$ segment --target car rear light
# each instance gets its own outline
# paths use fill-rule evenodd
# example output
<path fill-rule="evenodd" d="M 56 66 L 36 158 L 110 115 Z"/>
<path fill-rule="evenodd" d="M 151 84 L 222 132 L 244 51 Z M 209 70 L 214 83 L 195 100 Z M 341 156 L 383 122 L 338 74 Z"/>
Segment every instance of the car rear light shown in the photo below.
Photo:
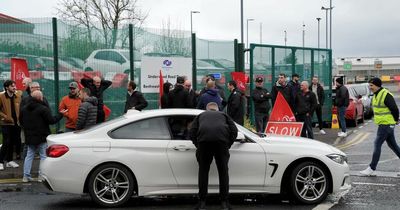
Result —
<path fill-rule="evenodd" d="M 62 156 L 69 151 L 69 148 L 67 146 L 63 145 L 52 145 L 48 147 L 46 151 L 47 157 L 57 158 Z"/>

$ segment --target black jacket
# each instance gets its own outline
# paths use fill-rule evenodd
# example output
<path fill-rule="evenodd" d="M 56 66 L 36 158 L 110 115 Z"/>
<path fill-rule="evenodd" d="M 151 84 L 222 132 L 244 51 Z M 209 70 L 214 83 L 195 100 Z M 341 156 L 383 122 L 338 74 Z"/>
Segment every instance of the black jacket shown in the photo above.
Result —
<path fill-rule="evenodd" d="M 133 109 L 131 108 L 135 107 L 135 110 L 139 110 L 140 111 L 148 106 L 148 103 L 141 92 L 137 91 L 134 91 L 130 96 L 128 92 L 126 96 L 126 101 L 125 106 L 124 113 L 126 113 L 128 109 Z"/>
<path fill-rule="evenodd" d="M 347 88 L 343 85 L 339 86 L 341 87 L 336 88 L 336 90 L 335 105 L 338 107 L 348 107 L 349 103 L 349 93 Z"/>
<path fill-rule="evenodd" d="M 296 115 L 303 115 L 308 113 L 311 116 L 315 109 L 317 105 L 316 96 L 312 91 L 308 91 L 308 92 L 304 94 L 301 92 L 300 92 L 296 95 L 295 102 L 295 111 Z"/>
<path fill-rule="evenodd" d="M 292 98 L 293 100 L 296 97 L 297 93 L 301 92 L 300 87 L 300 83 L 298 82 L 296 82 L 292 80 L 290 81 L 289 81 L 287 85 L 291 88 Z"/>
<path fill-rule="evenodd" d="M 318 83 L 317 84 L 317 96 L 316 94 L 319 103 L 321 107 L 322 106 L 323 106 L 325 99 L 325 95 L 323 87 Z M 312 83 L 309 87 L 309 90 L 312 91 L 312 85 L 313 87 Z"/>
<path fill-rule="evenodd" d="M 32 98 L 32 96 L 30 95 L 26 95 L 28 96 L 24 96 L 21 101 L 20 106 L 20 111 L 24 106 L 28 105 L 28 103 Z M 45 104 L 48 108 L 49 106 L 49 104 L 47 99 L 43 96 L 43 100 L 44 106 Z"/>
<path fill-rule="evenodd" d="M 191 108 L 193 107 L 192 103 L 191 98 L 189 95 L 189 92 L 181 85 L 176 85 L 176 86 L 173 90 L 168 93 L 168 108 Z"/>
<path fill-rule="evenodd" d="M 193 121 L 192 126 L 190 130 L 190 137 L 194 145 L 197 147 L 200 142 L 214 142 L 221 141 L 226 143 L 230 147 L 236 139 L 238 130 L 236 126 L 230 117 L 225 114 L 225 113 L 217 111 L 205 111 L 196 117 Z"/>
<path fill-rule="evenodd" d="M 85 87 L 89 89 L 90 89 L 91 95 L 92 96 L 96 97 L 98 100 L 97 104 L 100 110 L 100 108 L 102 109 L 104 104 L 103 101 L 103 93 L 110 85 L 111 87 L 112 82 L 107 80 L 101 80 L 101 83 L 99 88 L 96 87 L 93 83 L 93 79 L 91 78 L 82 78 L 81 80 L 81 84 Z"/>
<path fill-rule="evenodd" d="M 283 86 L 277 82 L 276 83 L 273 87 L 271 92 L 272 98 L 272 106 L 274 106 L 278 92 L 282 92 L 281 93 L 286 100 L 286 101 L 290 106 L 292 109 L 293 111 L 293 103 L 294 99 L 292 95 L 292 90 L 291 86 L 287 85 Z"/>
<path fill-rule="evenodd" d="M 271 95 L 267 89 L 262 87 L 256 87 L 253 91 L 251 96 L 254 102 L 255 110 L 256 113 L 269 113 L 270 108 L 271 108 L 269 100 L 271 99 Z"/>
<path fill-rule="evenodd" d="M 93 96 L 86 98 L 81 104 L 78 111 L 78 118 L 76 126 L 76 130 L 80 130 L 96 124 L 97 114 L 97 98 Z"/>
<path fill-rule="evenodd" d="M 227 114 L 237 123 L 241 125 L 244 125 L 244 105 L 245 105 L 244 101 L 244 97 L 242 93 L 236 89 L 234 89 L 231 93 L 228 99 L 227 110 Z"/>
<path fill-rule="evenodd" d="M 51 132 L 49 126 L 50 124 L 54 124 L 58 122 L 58 121 L 62 119 L 63 115 L 59 113 L 55 116 L 53 116 L 49 107 L 45 103 L 34 98 L 31 98 L 27 103 L 22 109 L 20 115 L 20 122 L 24 129 L 25 137 L 25 143 L 28 145 L 37 145 L 46 142 L 46 138 Z"/>

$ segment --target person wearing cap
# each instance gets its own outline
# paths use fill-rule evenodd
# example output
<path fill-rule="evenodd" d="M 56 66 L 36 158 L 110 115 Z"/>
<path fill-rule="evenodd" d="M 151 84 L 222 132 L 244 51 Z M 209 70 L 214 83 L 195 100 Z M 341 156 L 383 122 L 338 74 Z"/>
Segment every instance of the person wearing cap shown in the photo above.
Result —
<path fill-rule="evenodd" d="M 265 128 L 268 121 L 270 108 L 271 108 L 270 103 L 271 95 L 267 89 L 263 87 L 263 78 L 261 77 L 257 77 L 255 81 L 256 88 L 252 91 L 251 96 L 254 102 L 255 112 L 255 119 L 256 129 L 258 133 L 264 133 Z"/>
<path fill-rule="evenodd" d="M 400 149 L 396 141 L 394 131 L 395 125 L 399 125 L 399 110 L 392 94 L 386 89 L 382 87 L 382 81 L 378 78 L 373 78 L 369 80 L 369 88 L 374 94 L 372 101 L 372 103 L 374 114 L 374 123 L 378 125 L 377 135 L 374 142 L 374 149 L 372 157 L 372 160 L 367 169 L 360 171 L 360 174 L 367 176 L 375 175 L 375 171 L 379 161 L 380 157 L 382 144 L 386 141 L 390 149 L 400 158 Z"/>
<path fill-rule="evenodd" d="M 103 93 L 108 87 L 112 85 L 112 81 L 102 79 L 98 76 L 94 76 L 93 78 L 82 78 L 81 81 L 82 86 L 89 89 L 91 94 L 90 96 L 95 96 L 98 100 L 97 119 L 97 123 L 100 123 L 105 121 L 105 113 L 103 108 L 104 106 L 103 97 Z"/>
<path fill-rule="evenodd" d="M 79 97 L 79 91 L 78 84 L 75 82 L 71 82 L 69 85 L 69 91 L 68 95 L 63 97 L 59 105 L 59 109 L 60 113 L 63 110 L 68 110 L 62 114 L 66 118 L 65 127 L 65 132 L 70 132 L 76 130 L 76 126 L 78 118 L 78 111 L 81 103 L 81 99 Z"/>
<path fill-rule="evenodd" d="M 338 114 L 339 122 L 341 129 L 342 130 L 338 133 L 338 137 L 347 137 L 345 116 L 346 110 L 349 104 L 349 94 L 348 90 L 343 84 L 343 79 L 344 78 L 340 77 L 336 79 L 336 91 L 335 104 L 337 108 Z"/>
<path fill-rule="evenodd" d="M 168 108 L 192 108 L 193 106 L 189 93 L 184 87 L 185 78 L 181 76 L 177 76 L 177 81 L 173 90 L 168 93 Z"/>

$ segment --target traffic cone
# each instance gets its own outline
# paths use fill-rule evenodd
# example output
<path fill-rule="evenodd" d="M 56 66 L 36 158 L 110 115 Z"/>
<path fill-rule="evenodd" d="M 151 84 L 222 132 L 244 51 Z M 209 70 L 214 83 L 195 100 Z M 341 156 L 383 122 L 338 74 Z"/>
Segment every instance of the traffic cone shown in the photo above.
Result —
<path fill-rule="evenodd" d="M 331 128 L 334 129 L 339 129 L 339 125 L 338 121 L 337 114 L 332 114 L 332 123 Z"/>

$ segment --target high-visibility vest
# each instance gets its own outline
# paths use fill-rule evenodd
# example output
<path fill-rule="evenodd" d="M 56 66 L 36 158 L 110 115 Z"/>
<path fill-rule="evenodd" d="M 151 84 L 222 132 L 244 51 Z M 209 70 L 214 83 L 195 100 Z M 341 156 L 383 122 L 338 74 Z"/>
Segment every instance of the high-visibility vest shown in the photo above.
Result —
<path fill-rule="evenodd" d="M 379 125 L 392 125 L 396 124 L 396 122 L 390 110 L 384 103 L 385 99 L 387 95 L 388 94 L 393 95 L 386 89 L 382 88 L 382 89 L 378 94 L 373 96 L 372 103 L 374 115 L 374 122 Z"/>

